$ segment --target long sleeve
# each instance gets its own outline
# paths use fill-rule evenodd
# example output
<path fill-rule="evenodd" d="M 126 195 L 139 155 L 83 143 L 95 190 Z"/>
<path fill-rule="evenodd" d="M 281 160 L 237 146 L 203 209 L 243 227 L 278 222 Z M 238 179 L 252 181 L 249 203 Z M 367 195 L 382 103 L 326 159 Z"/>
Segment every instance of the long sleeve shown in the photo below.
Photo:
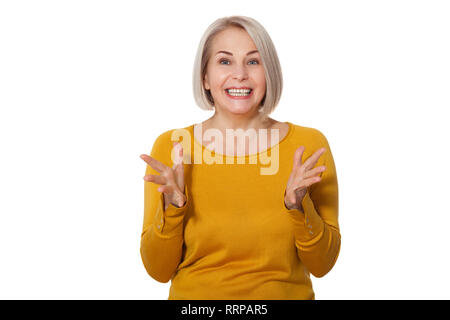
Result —
<path fill-rule="evenodd" d="M 330 271 L 334 265 L 339 254 L 341 242 L 341 238 L 338 221 L 338 184 L 336 170 L 334 160 L 327 140 L 323 134 L 319 131 L 320 143 L 313 152 L 324 146 L 327 150 L 319 159 L 315 167 L 325 165 L 327 169 L 320 174 L 322 180 L 310 186 L 302 201 L 303 213 L 296 209 L 286 210 L 294 224 L 295 244 L 298 256 L 312 274 L 316 277 L 322 277 Z"/>
<path fill-rule="evenodd" d="M 262 153 L 251 156 L 224 156 L 223 163 L 203 161 L 203 156 L 212 154 L 194 136 L 195 125 L 184 127 L 190 135 L 178 134 L 188 146 L 183 147 L 185 157 L 196 160 L 192 165 L 185 161 L 185 192 L 187 201 L 183 209 L 170 205 L 164 213 L 163 196 L 157 191 L 158 185 L 150 182 L 145 182 L 144 224 L 141 241 L 141 255 L 146 269 L 150 276 L 160 282 L 170 282 L 169 300 L 304 300 L 315 299 L 311 278 L 325 276 L 333 267 L 340 251 L 341 237 L 338 222 L 338 184 L 334 162 L 327 140 L 317 129 L 296 125 L 288 122 L 289 130 L 285 137 L 270 149 L 270 166 L 277 165 L 277 170 L 271 174 L 262 174 L 261 168 L 268 168 L 267 157 L 260 157 Z M 327 151 L 320 157 L 316 166 L 326 165 L 326 170 L 321 174 L 322 180 L 310 186 L 302 202 L 303 211 L 289 210 L 285 207 L 283 194 L 293 165 L 293 155 L 300 144 L 305 146 L 303 160 L 323 146 Z M 173 165 L 171 159 L 172 143 L 171 130 L 157 138 L 150 155 L 169 166 Z M 151 167 L 147 167 L 146 174 L 158 174 Z M 255 164 L 253 158 L 260 159 Z"/>
<path fill-rule="evenodd" d="M 184 192 L 187 198 L 185 205 L 179 208 L 170 203 L 168 207 L 164 212 L 164 195 L 156 189 L 160 186 L 152 182 L 144 182 L 144 220 L 141 238 L 140 252 L 143 263 L 149 275 L 156 280 L 164 283 L 170 281 L 180 262 L 182 252 L 183 240 L 184 216 L 190 201 L 186 184 Z M 170 140 L 166 141 L 167 135 L 163 134 L 157 138 L 154 144 L 150 155 L 171 168 L 173 164 L 170 158 L 171 144 Z M 145 175 L 150 174 L 158 175 L 160 174 L 147 164 Z"/>

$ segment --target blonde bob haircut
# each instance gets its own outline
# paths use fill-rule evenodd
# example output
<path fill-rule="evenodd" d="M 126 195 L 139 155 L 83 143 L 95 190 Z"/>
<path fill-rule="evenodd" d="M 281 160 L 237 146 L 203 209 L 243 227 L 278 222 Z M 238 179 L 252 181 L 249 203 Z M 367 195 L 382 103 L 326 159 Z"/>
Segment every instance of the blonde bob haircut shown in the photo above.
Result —
<path fill-rule="evenodd" d="M 234 26 L 245 30 L 252 39 L 260 55 L 265 72 L 266 84 L 266 91 L 259 107 L 259 111 L 268 115 L 275 109 L 281 97 L 283 82 L 281 67 L 275 47 L 269 35 L 263 26 L 258 22 L 251 18 L 243 16 L 231 16 L 218 19 L 209 26 L 203 35 L 200 41 L 195 59 L 193 71 L 193 90 L 195 101 L 200 108 L 206 110 L 214 110 L 214 101 L 209 90 L 205 90 L 203 81 L 206 73 L 206 68 L 211 55 L 211 51 L 212 41 L 215 35 L 226 28 Z"/>

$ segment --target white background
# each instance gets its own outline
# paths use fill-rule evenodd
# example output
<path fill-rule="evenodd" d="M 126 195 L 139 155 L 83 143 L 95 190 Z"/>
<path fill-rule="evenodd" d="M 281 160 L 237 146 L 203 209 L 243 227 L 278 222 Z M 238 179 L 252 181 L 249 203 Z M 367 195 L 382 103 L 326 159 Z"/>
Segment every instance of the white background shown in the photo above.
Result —
<path fill-rule="evenodd" d="M 145 165 L 138 155 L 149 152 L 156 137 L 164 131 L 199 123 L 213 114 L 197 107 L 192 96 L 192 68 L 199 40 L 208 26 L 218 18 L 234 14 L 249 16 L 259 21 L 269 33 L 277 49 L 284 75 L 284 88 L 280 104 L 271 116 L 276 119 L 319 129 L 328 138 L 338 172 L 342 245 L 337 265 L 323 278 L 312 278 L 316 299 L 449 299 L 450 274 L 449 237 L 449 146 L 448 111 L 450 107 L 450 6 L 448 1 L 207 1 L 0 1 L 0 198 L 0 299 L 167 299 L 170 283 L 158 283 L 146 273 L 140 258 L 139 248 L 143 217 L 143 193 Z"/>

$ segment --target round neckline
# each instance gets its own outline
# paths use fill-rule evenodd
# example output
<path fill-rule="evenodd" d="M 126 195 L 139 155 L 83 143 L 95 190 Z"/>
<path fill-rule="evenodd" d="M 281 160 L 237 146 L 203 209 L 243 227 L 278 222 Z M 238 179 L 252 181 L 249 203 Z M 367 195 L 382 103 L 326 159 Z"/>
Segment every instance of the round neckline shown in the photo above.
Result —
<path fill-rule="evenodd" d="M 283 122 L 289 125 L 287 134 L 279 141 L 275 144 L 265 150 L 252 154 L 248 154 L 241 156 L 231 155 L 221 154 L 207 148 L 195 138 L 195 136 L 193 133 L 193 138 L 194 142 L 202 148 L 202 151 L 206 149 L 210 152 L 223 157 L 238 159 L 239 158 L 246 158 L 258 156 L 263 153 L 270 151 L 274 148 L 281 145 L 284 142 L 291 136 L 294 129 L 293 124 L 288 121 Z M 194 132 L 194 129 L 195 125 L 196 124 L 192 125 L 192 132 Z"/>

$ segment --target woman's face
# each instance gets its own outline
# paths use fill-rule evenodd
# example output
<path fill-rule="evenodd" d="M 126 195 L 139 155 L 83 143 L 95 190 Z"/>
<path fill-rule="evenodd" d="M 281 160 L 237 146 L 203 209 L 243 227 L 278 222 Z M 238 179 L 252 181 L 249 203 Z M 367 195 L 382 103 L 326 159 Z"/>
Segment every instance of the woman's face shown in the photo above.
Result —
<path fill-rule="evenodd" d="M 257 111 L 260 104 L 264 96 L 266 88 L 266 82 L 264 70 L 260 56 L 252 39 L 245 30 L 235 27 L 230 27 L 216 34 L 212 42 L 211 51 L 211 55 L 207 65 L 207 69 L 204 81 L 204 85 L 205 89 L 210 90 L 215 103 L 215 107 L 221 110 L 235 114 L 251 114 Z M 245 95 L 245 92 L 230 92 L 226 89 L 235 88 L 243 88 L 251 89 L 250 95 Z"/>

